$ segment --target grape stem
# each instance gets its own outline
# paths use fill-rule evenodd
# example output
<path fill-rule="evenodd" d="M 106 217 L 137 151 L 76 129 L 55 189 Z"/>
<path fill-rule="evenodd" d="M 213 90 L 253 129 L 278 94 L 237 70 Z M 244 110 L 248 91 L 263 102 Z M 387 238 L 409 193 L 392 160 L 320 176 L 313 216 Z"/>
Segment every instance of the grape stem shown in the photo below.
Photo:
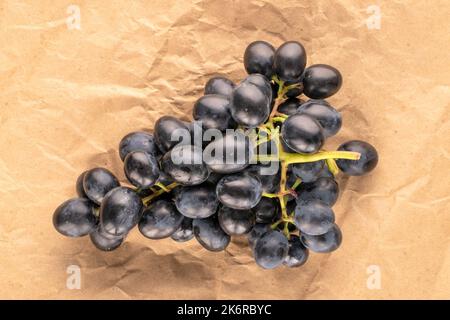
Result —
<path fill-rule="evenodd" d="M 144 205 L 148 205 L 153 199 L 158 197 L 167 192 L 169 192 L 179 185 L 179 184 L 175 182 L 170 184 L 166 186 L 165 186 L 159 182 L 154 185 L 157 186 L 161 189 L 158 190 L 146 197 L 142 198 L 142 203 L 143 201 Z"/>

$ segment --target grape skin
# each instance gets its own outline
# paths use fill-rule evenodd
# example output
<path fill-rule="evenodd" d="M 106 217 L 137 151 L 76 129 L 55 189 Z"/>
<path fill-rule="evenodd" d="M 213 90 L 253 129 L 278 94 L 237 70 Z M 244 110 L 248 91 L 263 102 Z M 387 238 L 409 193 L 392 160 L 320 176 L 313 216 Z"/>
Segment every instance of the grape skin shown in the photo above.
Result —
<path fill-rule="evenodd" d="M 301 202 L 296 206 L 294 220 L 295 224 L 300 231 L 309 235 L 319 235 L 324 234 L 330 230 L 333 225 L 335 220 L 335 216 L 333 210 L 323 202 L 319 200 L 312 200 L 308 201 Z"/>
<path fill-rule="evenodd" d="M 238 124 L 248 128 L 254 128 L 265 122 L 269 116 L 271 97 L 266 94 L 261 88 L 251 83 L 243 82 L 234 88 L 231 98 L 230 108 L 232 117 L 236 122 Z"/>
<path fill-rule="evenodd" d="M 77 178 L 76 185 L 76 191 L 77 195 L 81 198 L 88 198 L 84 190 L 83 183 L 84 177 L 87 171 L 85 171 Z"/>
<path fill-rule="evenodd" d="M 342 125 L 342 117 L 340 113 L 330 105 L 309 102 L 300 106 L 298 109 L 298 114 L 304 114 L 308 115 L 317 120 L 322 127 L 325 138 L 327 138 L 337 134 L 340 129 Z"/>
<path fill-rule="evenodd" d="M 154 156 L 145 152 L 139 151 L 133 151 L 127 155 L 124 161 L 124 171 L 126 176 L 131 183 L 135 186 L 139 188 L 149 188 L 155 184 L 159 178 L 160 172 L 158 163 Z"/>
<path fill-rule="evenodd" d="M 112 236 L 105 232 L 98 226 L 94 231 L 89 234 L 91 242 L 93 243 L 96 248 L 102 251 L 112 251 L 116 249 L 122 244 L 124 240 L 124 236 Z"/>
<path fill-rule="evenodd" d="M 257 240 L 263 236 L 266 233 L 271 230 L 270 224 L 256 223 L 253 227 L 251 231 L 247 234 L 247 238 L 250 246 L 253 250 L 254 248 Z"/>
<path fill-rule="evenodd" d="M 335 162 L 338 166 L 345 174 L 353 176 L 360 176 L 366 174 L 371 171 L 375 168 L 378 162 L 378 154 L 376 150 L 373 146 L 366 142 L 358 140 L 353 140 L 345 143 L 340 146 L 337 150 L 344 151 L 349 151 L 358 152 L 362 155 L 359 160 L 346 160 L 340 159 Z"/>
<path fill-rule="evenodd" d="M 341 231 L 335 223 L 330 230 L 326 233 L 322 235 L 314 236 L 313 235 L 301 234 L 301 240 L 305 247 L 314 252 L 321 253 L 328 253 L 333 251 L 337 249 L 341 245 L 342 241 L 342 235 Z"/>
<path fill-rule="evenodd" d="M 193 112 L 193 118 L 198 121 L 201 121 L 203 129 L 215 129 L 223 131 L 224 130 L 231 127 L 232 120 L 229 108 L 230 100 L 224 96 L 215 94 L 210 94 L 202 97 L 198 99 L 194 105 Z"/>
<path fill-rule="evenodd" d="M 222 204 L 230 208 L 243 210 L 250 209 L 257 205 L 262 196 L 262 185 L 258 178 L 249 174 L 234 174 L 223 177 L 218 183 L 216 187 L 216 191 L 217 197 Z"/>
<path fill-rule="evenodd" d="M 204 219 L 193 219 L 193 228 L 195 237 L 200 244 L 206 249 L 214 252 L 223 251 L 229 245 L 231 237 L 223 231 L 220 226 L 216 216 L 212 216 Z"/>
<path fill-rule="evenodd" d="M 282 125 L 281 134 L 283 140 L 287 145 L 290 148 L 298 153 L 309 154 L 315 153 L 321 149 L 324 143 L 325 138 L 323 134 L 323 130 L 319 123 L 313 118 L 307 115 L 301 114 L 294 114 L 286 119 Z"/>
<path fill-rule="evenodd" d="M 155 144 L 154 137 L 149 133 L 140 131 L 138 132 L 134 132 L 130 133 L 123 137 L 119 144 L 119 154 L 122 161 L 124 161 L 125 157 L 131 152 L 136 151 L 142 151 L 152 155 L 156 156 L 157 152 L 158 152 L 157 148 Z"/>
<path fill-rule="evenodd" d="M 213 94 L 217 94 L 222 95 L 228 97 L 231 95 L 233 89 L 234 89 L 235 85 L 232 81 L 227 78 L 220 76 L 215 76 L 217 77 L 210 78 L 206 84 L 205 87 L 204 94 L 206 95 Z"/>
<path fill-rule="evenodd" d="M 302 163 L 291 164 L 292 172 L 293 174 L 300 179 L 301 179 L 302 183 L 308 183 L 317 180 L 324 169 L 325 165 L 325 160 L 310 162 Z"/>
<path fill-rule="evenodd" d="M 327 205 L 331 207 L 335 204 L 338 198 L 339 194 L 339 187 L 336 181 L 332 178 L 321 177 L 313 182 L 309 183 L 302 183 L 298 190 L 297 204 L 303 201 L 307 201 L 315 199 L 320 200 Z"/>
<path fill-rule="evenodd" d="M 306 64 L 306 52 L 303 46 L 299 42 L 293 41 L 288 41 L 283 44 L 276 50 L 274 58 L 274 70 L 275 72 L 281 80 L 294 82 L 299 80 L 305 68 Z"/>
<path fill-rule="evenodd" d="M 289 241 L 289 250 L 287 255 L 283 262 L 283 264 L 290 268 L 300 267 L 305 264 L 309 256 L 309 252 L 303 244 L 298 236 L 292 235 Z"/>
<path fill-rule="evenodd" d="M 185 242 L 191 240 L 194 236 L 192 222 L 193 224 L 193 219 L 185 217 L 184 217 L 182 222 L 180 226 L 171 236 L 172 239 L 177 242 Z"/>
<path fill-rule="evenodd" d="M 88 199 L 82 198 L 77 198 L 64 201 L 55 211 L 53 215 L 53 225 L 58 232 L 68 237 L 82 237 L 94 230 L 97 220 L 94 214 L 94 208 L 92 203 Z"/>
<path fill-rule="evenodd" d="M 323 64 L 315 64 L 317 65 L 312 65 L 305 70 L 304 79 L 303 77 L 304 94 L 310 98 L 315 99 L 324 99 L 329 97 L 335 94 L 341 88 L 342 84 L 342 76 L 339 71 L 335 68 L 331 66 Z"/>
<path fill-rule="evenodd" d="M 212 185 L 206 184 L 196 186 L 188 187 L 183 187 L 177 194 L 175 198 L 175 204 L 179 212 L 185 216 L 191 218 L 206 218 L 212 215 L 217 211 L 219 204 L 216 194 Z"/>
<path fill-rule="evenodd" d="M 186 144 L 188 142 L 184 139 L 190 139 L 190 131 L 186 123 L 174 117 L 170 116 L 163 116 L 156 121 L 155 126 L 154 132 L 154 136 L 156 143 L 161 151 L 165 153 L 175 146 L 180 143 Z M 181 137 L 174 137 L 172 140 L 172 134 L 175 134 Z"/>
<path fill-rule="evenodd" d="M 265 269 L 273 269 L 281 265 L 288 253 L 289 248 L 289 244 L 287 239 L 281 232 L 272 230 L 267 232 L 263 235 L 257 241 L 254 250 L 254 256 L 256 263 L 260 266 Z"/>
<path fill-rule="evenodd" d="M 108 170 L 104 168 L 95 168 L 86 172 L 83 179 L 83 188 L 85 193 L 89 199 L 98 205 L 100 205 L 103 199 L 108 192 L 113 189 L 119 186 L 120 184 L 116 177 Z"/>
<path fill-rule="evenodd" d="M 252 228 L 255 223 L 255 214 L 250 210 L 239 210 L 230 208 L 223 206 L 218 212 L 218 220 L 221 227 L 223 231 L 229 235 L 240 235 L 247 234 Z"/>
<path fill-rule="evenodd" d="M 298 112 L 298 108 L 303 104 L 303 101 L 299 99 L 295 98 L 290 98 L 286 100 L 278 106 L 278 112 L 288 115 L 292 115 Z"/>
<path fill-rule="evenodd" d="M 254 212 L 256 219 L 256 223 L 272 223 L 279 219 L 281 215 L 279 203 L 276 199 L 263 197 L 259 202 L 252 210 Z"/>
<path fill-rule="evenodd" d="M 171 236 L 180 226 L 184 218 L 177 210 L 174 204 L 165 200 L 158 200 L 145 209 L 139 223 L 139 230 L 144 236 L 150 239 L 162 239 Z"/>
<path fill-rule="evenodd" d="M 261 74 L 270 79 L 273 73 L 273 66 L 275 50 L 273 46 L 267 42 L 263 41 L 256 41 L 249 44 L 246 49 L 244 53 L 244 65 L 246 70 L 248 74 Z"/>

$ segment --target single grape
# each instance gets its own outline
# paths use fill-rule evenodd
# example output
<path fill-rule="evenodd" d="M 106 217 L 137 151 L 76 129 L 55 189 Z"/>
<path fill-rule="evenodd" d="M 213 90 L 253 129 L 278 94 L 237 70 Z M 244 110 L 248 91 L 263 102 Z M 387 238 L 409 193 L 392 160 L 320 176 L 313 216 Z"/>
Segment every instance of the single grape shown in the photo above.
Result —
<path fill-rule="evenodd" d="M 296 81 L 300 78 L 302 74 L 305 69 L 307 57 L 306 56 L 306 52 L 303 46 L 299 42 L 293 41 L 288 41 L 283 44 L 276 50 L 274 58 L 274 70 L 280 79 L 284 81 Z"/>
<path fill-rule="evenodd" d="M 290 165 L 292 169 L 293 174 L 300 179 L 301 179 L 302 183 L 308 183 L 317 180 L 324 169 L 325 165 L 325 160 L 322 160 L 318 161 L 301 163 L 297 163 Z"/>
<path fill-rule="evenodd" d="M 84 177 L 87 171 L 85 171 L 77 178 L 76 185 L 76 191 L 77 195 L 81 198 L 88 198 L 84 190 L 83 183 Z"/>
<path fill-rule="evenodd" d="M 288 90 L 285 94 L 286 97 L 289 98 L 295 98 L 302 94 L 303 92 L 302 78 L 301 78 L 296 81 L 292 83 L 288 82 L 285 83 L 285 85 L 289 85 L 296 84 L 298 85 Z"/>
<path fill-rule="evenodd" d="M 94 208 L 92 203 L 88 199 L 82 198 L 77 198 L 64 201 L 55 211 L 53 215 L 53 225 L 58 232 L 68 237 L 79 237 L 87 235 L 94 230 L 97 220 L 94 214 Z"/>
<path fill-rule="evenodd" d="M 292 235 L 289 241 L 289 250 L 287 255 L 283 262 L 284 265 L 291 268 L 295 267 L 299 267 L 305 264 L 309 256 L 309 251 L 305 247 L 298 236 Z"/>
<path fill-rule="evenodd" d="M 342 117 L 340 113 L 334 108 L 332 106 L 318 103 L 311 103 L 311 102 L 300 106 L 298 109 L 298 113 L 308 115 L 317 120 L 322 127 L 325 138 L 331 137 L 337 133 L 340 129 L 342 125 Z"/>
<path fill-rule="evenodd" d="M 324 99 L 329 97 L 333 95 L 341 88 L 342 84 L 342 76 L 338 70 L 331 66 L 323 64 L 317 64 L 309 67 L 305 70 L 304 79 L 303 77 L 304 94 L 310 98 L 315 99 Z"/>
<path fill-rule="evenodd" d="M 215 76 L 217 77 L 210 78 L 206 84 L 205 87 L 204 94 L 206 95 L 213 94 L 217 94 L 229 97 L 230 96 L 235 85 L 232 81 L 224 77 L 220 76 Z"/>
<path fill-rule="evenodd" d="M 261 89 L 265 96 L 269 97 L 269 100 L 272 100 L 273 91 L 272 86 L 269 80 L 264 76 L 256 73 L 257 74 L 251 74 L 244 79 L 241 83 L 249 83 L 254 85 Z"/>
<path fill-rule="evenodd" d="M 217 197 L 221 203 L 230 208 L 243 210 L 250 209 L 256 206 L 262 197 L 262 186 L 260 180 L 256 177 L 250 174 L 240 173 L 229 175 L 222 178 L 218 183 L 216 187 L 216 191 Z"/>
<path fill-rule="evenodd" d="M 231 98 L 230 108 L 232 117 L 236 122 L 239 125 L 250 128 L 254 128 L 265 122 L 269 116 L 271 97 L 266 94 L 260 87 L 248 82 L 242 82 L 234 88 Z"/>
<path fill-rule="evenodd" d="M 83 188 L 88 198 L 98 205 L 100 205 L 103 199 L 108 192 L 116 187 L 120 186 L 120 184 L 116 177 L 108 170 L 104 168 L 95 168 L 86 172 L 83 179 Z"/>
<path fill-rule="evenodd" d="M 322 127 L 320 125 L 315 119 L 307 115 L 301 114 L 295 114 L 288 117 L 284 122 L 282 126 L 281 133 L 282 138 L 288 147 L 299 153 L 307 154 L 316 153 L 323 145 L 325 140 Z"/>
<path fill-rule="evenodd" d="M 240 210 L 229 208 L 224 206 L 219 209 L 218 214 L 218 220 L 221 227 L 223 231 L 229 235 L 241 235 L 246 234 L 251 231 L 252 228 L 255 223 L 255 214 L 250 210 Z"/>
<path fill-rule="evenodd" d="M 175 199 L 175 204 L 179 212 L 185 216 L 191 218 L 206 218 L 212 215 L 217 211 L 219 204 L 214 188 L 214 186 L 208 184 L 196 185 L 198 186 L 185 187 L 181 188 L 179 192 L 177 192 Z"/>
<path fill-rule="evenodd" d="M 139 151 L 133 151 L 127 155 L 124 161 L 124 171 L 126 176 L 131 183 L 135 186 L 139 188 L 149 188 L 154 185 L 157 181 L 159 177 L 160 172 L 158 163 L 154 155 L 145 152 Z"/>
<path fill-rule="evenodd" d="M 249 165 L 249 163 L 253 156 L 253 146 L 248 136 L 246 136 L 243 132 L 238 130 L 239 131 L 229 131 L 223 136 L 209 143 L 203 152 L 203 159 L 210 170 L 219 173 L 231 173 L 240 171 Z"/>
<path fill-rule="evenodd" d="M 250 246 L 253 250 L 254 248 L 257 240 L 263 236 L 266 233 L 272 230 L 270 224 L 268 224 L 256 223 L 253 227 L 251 231 L 247 234 L 247 238 Z"/>
<path fill-rule="evenodd" d="M 209 172 L 207 167 L 202 159 L 202 149 L 199 147 L 191 145 L 178 145 L 172 149 L 172 150 L 165 154 L 162 160 L 161 165 L 162 170 L 170 176 L 174 181 L 184 185 L 196 185 L 204 182 L 208 178 Z"/>
<path fill-rule="evenodd" d="M 376 166 L 378 162 L 378 154 L 376 150 L 373 146 L 366 142 L 357 140 L 353 140 L 345 143 L 341 145 L 338 149 L 340 151 L 348 151 L 357 152 L 361 154 L 360 160 L 348 160 L 340 159 L 336 160 L 336 163 L 343 173 L 353 176 L 358 176 L 363 175 L 373 170 Z"/>
<path fill-rule="evenodd" d="M 150 133 L 144 132 L 132 132 L 123 137 L 119 144 L 119 154 L 122 161 L 124 161 L 125 157 L 130 153 L 134 151 L 142 151 L 152 155 L 156 156 L 158 152 L 157 148 L 155 144 L 154 137 Z"/>
<path fill-rule="evenodd" d="M 102 229 L 99 225 L 94 231 L 89 234 L 91 241 L 97 249 L 104 251 L 112 251 L 116 249 L 122 244 L 124 240 L 124 236 L 114 236 L 109 234 L 102 230 Z"/>
<path fill-rule="evenodd" d="M 177 210 L 174 204 L 165 200 L 157 200 L 144 210 L 142 217 L 139 222 L 139 231 L 146 237 L 150 239 L 162 239 L 170 236 L 180 227 L 184 217 Z"/>
<path fill-rule="evenodd" d="M 204 96 L 197 100 L 194 105 L 193 112 L 193 118 L 198 121 L 201 121 L 203 129 L 215 129 L 223 131 L 224 130 L 231 127 L 232 121 L 230 112 L 229 107 L 230 102 L 228 98 L 224 96 L 216 94 L 210 94 Z"/>
<path fill-rule="evenodd" d="M 128 233 L 138 222 L 141 216 L 143 208 L 142 201 L 135 191 L 129 188 L 123 187 L 118 187 L 107 193 L 102 202 L 100 208 L 100 223 L 103 230 L 109 234 L 117 236 L 122 236 Z"/>
<path fill-rule="evenodd" d="M 201 219 L 193 219 L 193 226 L 194 234 L 198 242 L 207 250 L 216 252 L 225 250 L 230 242 L 230 236 L 223 231 L 220 226 L 216 216 L 210 216 L 212 217 Z"/>
<path fill-rule="evenodd" d="M 279 203 L 276 199 L 263 197 L 260 201 L 252 210 L 256 217 L 256 223 L 263 223 L 267 224 L 272 223 L 279 219 L 281 214 Z"/>
<path fill-rule="evenodd" d="M 296 207 L 295 211 L 294 222 L 298 229 L 303 233 L 310 235 L 319 235 L 324 234 L 329 231 L 332 227 L 335 221 L 335 216 L 333 210 L 323 202 L 319 200 L 309 200 L 311 201 L 300 202 Z"/>
<path fill-rule="evenodd" d="M 279 169 L 279 164 L 275 162 L 270 162 L 266 164 L 258 164 L 252 165 L 245 169 L 245 172 L 249 173 L 259 178 L 262 188 L 263 193 L 274 193 L 278 192 L 279 188 L 279 183 L 281 176 L 281 172 Z"/>
<path fill-rule="evenodd" d="M 194 236 L 192 223 L 193 219 L 185 217 L 184 217 L 180 226 L 171 236 L 171 237 L 174 241 L 181 242 L 185 242 L 191 240 Z"/>
<path fill-rule="evenodd" d="M 335 223 L 332 228 L 326 233 L 322 235 L 317 236 L 304 234 L 301 235 L 301 240 L 305 247 L 314 252 L 321 253 L 328 253 L 333 251 L 337 249 L 340 245 L 342 241 L 342 235 L 341 231 Z"/>
<path fill-rule="evenodd" d="M 154 135 L 155 141 L 161 151 L 165 153 L 179 143 L 186 144 L 190 143 L 191 135 L 188 125 L 182 121 L 175 118 L 171 116 L 163 116 L 156 121 L 154 131 Z"/>
<path fill-rule="evenodd" d="M 321 177 L 313 182 L 309 183 L 304 183 L 300 184 L 298 191 L 297 203 L 316 199 L 322 201 L 327 205 L 331 207 L 336 203 L 339 193 L 339 188 L 337 182 L 332 178 Z"/>
<path fill-rule="evenodd" d="M 273 72 L 273 66 L 275 50 L 272 45 L 264 41 L 256 41 L 249 44 L 246 49 L 244 55 L 244 65 L 246 70 L 248 74 L 261 74 L 265 76 L 269 79 L 271 79 Z"/>
<path fill-rule="evenodd" d="M 298 108 L 302 105 L 303 101 L 297 98 L 290 98 L 286 100 L 278 106 L 278 112 L 288 115 L 292 115 L 296 113 L 297 113 Z"/>
<path fill-rule="evenodd" d="M 277 267 L 282 264 L 288 253 L 289 248 L 289 244 L 287 239 L 282 233 L 278 231 L 273 230 L 267 232 L 263 235 L 257 241 L 254 250 L 254 257 L 257 264 L 263 268 L 268 269 L 272 269 Z"/>

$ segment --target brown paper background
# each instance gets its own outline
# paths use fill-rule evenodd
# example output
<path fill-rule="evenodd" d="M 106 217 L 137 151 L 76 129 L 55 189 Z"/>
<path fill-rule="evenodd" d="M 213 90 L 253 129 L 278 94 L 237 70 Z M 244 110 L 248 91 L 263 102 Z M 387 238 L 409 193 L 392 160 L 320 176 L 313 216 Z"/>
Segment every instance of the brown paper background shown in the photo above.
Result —
<path fill-rule="evenodd" d="M 0 2 L 0 89 L 0 298 L 107 298 L 132 299 L 181 298 L 263 299 L 384 298 L 450 298 L 450 90 L 449 55 L 450 5 L 448 1 L 357 1 L 353 0 L 287 1 L 184 1 L 166 0 L 136 1 L 7 1 Z M 343 114 L 344 126 L 340 134 L 327 142 L 330 149 L 351 138 L 367 140 L 379 148 L 380 160 L 377 170 L 365 177 L 341 179 L 342 193 L 334 211 L 345 235 L 341 249 L 328 255 L 312 254 L 308 263 L 300 269 L 261 270 L 254 264 L 245 240 L 237 239 L 222 253 L 208 253 L 194 241 L 180 245 L 170 240 L 150 241 L 134 230 L 121 248 L 111 254 L 96 251 L 87 238 L 67 239 L 55 232 L 50 220 L 58 203 L 75 195 L 74 184 L 79 172 L 94 166 L 107 166 L 125 180 L 116 146 L 124 134 L 137 129 L 152 129 L 156 117 L 169 113 L 189 120 L 193 102 L 201 95 L 204 84 L 212 74 L 222 73 L 237 81 L 245 76 L 242 59 L 246 44 L 262 38 L 277 46 L 286 40 L 300 40 L 309 54 L 309 63 L 327 63 L 339 68 L 344 77 L 344 88 L 330 100 Z M 66 285 L 66 267 L 72 264 L 81 266 L 82 290 L 67 290 Z M 81 8 L 81 30 L 69 30 L 66 25 L 67 7 L 73 3 Z M 382 17 L 380 31 L 366 28 L 367 6 L 380 5 Z M 366 284 L 369 265 L 378 265 L 381 271 L 381 290 L 369 290 Z"/>

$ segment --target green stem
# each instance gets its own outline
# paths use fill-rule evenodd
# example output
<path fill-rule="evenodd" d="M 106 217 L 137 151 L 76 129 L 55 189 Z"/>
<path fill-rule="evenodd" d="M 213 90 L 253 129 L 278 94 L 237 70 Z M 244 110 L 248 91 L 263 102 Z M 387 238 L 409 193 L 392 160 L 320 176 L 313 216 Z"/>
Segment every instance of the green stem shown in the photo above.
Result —
<path fill-rule="evenodd" d="M 164 189 L 162 188 L 154 193 L 146 197 L 142 198 L 142 203 L 143 201 L 144 205 L 148 205 L 153 199 L 167 192 L 169 192 L 179 185 L 175 182 L 164 187 Z"/>
<path fill-rule="evenodd" d="M 356 152 L 344 151 L 321 151 L 317 153 L 309 155 L 297 154 L 290 154 L 286 153 L 284 159 L 287 164 L 298 163 L 313 162 L 322 160 L 333 159 L 360 160 L 360 153 Z"/>

